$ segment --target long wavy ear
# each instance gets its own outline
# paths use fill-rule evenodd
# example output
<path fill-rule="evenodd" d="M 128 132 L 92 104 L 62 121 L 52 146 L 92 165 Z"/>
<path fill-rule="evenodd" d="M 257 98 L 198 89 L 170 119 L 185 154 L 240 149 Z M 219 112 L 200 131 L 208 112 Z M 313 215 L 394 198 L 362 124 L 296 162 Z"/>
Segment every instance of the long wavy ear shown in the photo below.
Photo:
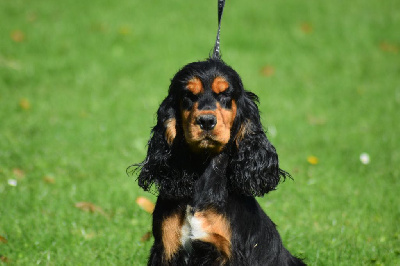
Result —
<path fill-rule="evenodd" d="M 182 131 L 179 112 L 179 104 L 178 100 L 174 98 L 177 94 L 171 90 L 176 84 L 171 83 L 169 95 L 161 104 L 157 112 L 157 124 L 153 127 L 148 145 L 147 155 L 144 161 L 141 163 L 133 165 L 134 169 L 133 172 L 141 171 L 138 177 L 138 183 L 145 191 L 149 191 L 156 195 L 157 192 L 164 197 L 171 198 L 179 198 L 186 197 L 192 194 L 194 181 L 197 177 L 190 168 L 191 155 L 186 148 Z"/>
<path fill-rule="evenodd" d="M 134 171 L 140 171 L 138 178 L 138 184 L 146 191 L 150 191 L 154 183 L 158 191 L 161 187 L 162 179 L 165 175 L 169 175 L 171 171 L 171 167 L 170 163 L 171 159 L 171 151 L 175 141 L 177 133 L 176 120 L 176 114 L 175 112 L 176 108 L 173 97 L 169 95 L 162 102 L 157 112 L 157 124 L 152 128 L 150 140 L 148 142 L 148 148 L 147 155 L 144 161 L 140 163 L 132 166 L 136 167 Z"/>
<path fill-rule="evenodd" d="M 230 164 L 229 184 L 230 190 L 242 194 L 256 196 L 261 196 L 270 191 L 275 189 L 281 179 L 291 175 L 279 168 L 278 156 L 274 147 L 267 138 L 261 124 L 260 119 L 259 111 L 257 106 L 258 98 L 255 94 L 245 91 L 243 96 L 238 100 L 238 113 L 236 119 L 236 134 L 234 140 L 235 147 L 232 152 L 232 158 Z"/>

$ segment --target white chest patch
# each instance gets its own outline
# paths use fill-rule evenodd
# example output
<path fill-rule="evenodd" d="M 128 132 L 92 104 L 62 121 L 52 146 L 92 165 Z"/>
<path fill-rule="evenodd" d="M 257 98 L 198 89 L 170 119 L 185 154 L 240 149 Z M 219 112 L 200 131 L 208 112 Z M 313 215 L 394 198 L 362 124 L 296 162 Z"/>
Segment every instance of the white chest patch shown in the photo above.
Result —
<path fill-rule="evenodd" d="M 181 229 L 181 243 L 187 252 L 191 252 L 192 247 L 191 246 L 191 242 L 194 240 L 207 238 L 208 234 L 204 229 L 203 226 L 203 221 L 197 217 L 193 216 L 193 215 L 190 210 L 191 208 L 192 207 L 188 205 L 186 210 L 185 221 Z"/>

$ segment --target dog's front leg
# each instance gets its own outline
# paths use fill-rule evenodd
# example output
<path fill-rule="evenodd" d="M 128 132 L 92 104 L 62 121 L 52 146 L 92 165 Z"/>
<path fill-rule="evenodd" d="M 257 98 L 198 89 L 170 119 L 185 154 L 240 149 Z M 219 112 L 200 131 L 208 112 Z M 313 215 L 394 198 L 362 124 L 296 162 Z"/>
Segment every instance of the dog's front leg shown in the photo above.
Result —
<path fill-rule="evenodd" d="M 185 265 L 185 252 L 184 254 L 181 241 L 182 233 L 182 227 L 185 221 L 186 207 L 189 202 L 182 200 L 175 200 L 167 199 L 159 195 L 153 214 L 153 228 L 152 228 L 154 239 L 154 243 L 152 247 L 150 257 L 148 262 L 148 266 L 178 266 Z"/>

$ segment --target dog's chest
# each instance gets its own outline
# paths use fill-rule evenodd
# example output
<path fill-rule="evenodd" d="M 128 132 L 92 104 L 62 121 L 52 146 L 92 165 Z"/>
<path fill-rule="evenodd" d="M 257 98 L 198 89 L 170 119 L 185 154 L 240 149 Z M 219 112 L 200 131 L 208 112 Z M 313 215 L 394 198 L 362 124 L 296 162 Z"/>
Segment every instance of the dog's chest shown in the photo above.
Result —
<path fill-rule="evenodd" d="M 191 252 L 192 247 L 191 246 L 192 241 L 197 240 L 206 239 L 208 235 L 207 229 L 207 225 L 206 225 L 203 217 L 197 213 L 191 213 L 191 205 L 187 205 L 186 211 L 184 219 L 183 224 L 180 231 L 181 235 L 180 240 L 181 244 L 187 252 Z"/>

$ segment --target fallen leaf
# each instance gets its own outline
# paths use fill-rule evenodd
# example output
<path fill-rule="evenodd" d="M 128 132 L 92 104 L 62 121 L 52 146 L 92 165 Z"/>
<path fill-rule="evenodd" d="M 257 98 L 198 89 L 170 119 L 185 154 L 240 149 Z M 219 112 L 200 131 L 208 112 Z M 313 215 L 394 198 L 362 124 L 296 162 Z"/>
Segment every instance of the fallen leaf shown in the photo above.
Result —
<path fill-rule="evenodd" d="M 264 66 L 261 70 L 261 74 L 264 76 L 269 77 L 275 74 L 275 68 L 271 66 L 267 65 L 268 66 Z"/>
<path fill-rule="evenodd" d="M 312 164 L 310 165 L 314 165 L 318 164 L 318 158 L 314 156 L 308 156 L 307 159 L 308 163 Z"/>
<path fill-rule="evenodd" d="M 385 52 L 396 54 L 399 52 L 399 46 L 397 45 L 386 42 L 381 42 L 380 45 L 379 44 L 381 50 Z"/>
<path fill-rule="evenodd" d="M 25 178 L 25 174 L 24 171 L 18 168 L 14 168 L 12 171 L 14 175 L 17 179 L 21 179 Z"/>
<path fill-rule="evenodd" d="M 10 263 L 10 260 L 5 256 L 0 255 L 0 261 L 4 263 Z"/>
<path fill-rule="evenodd" d="M 153 213 L 155 206 L 151 201 L 144 197 L 139 197 L 136 199 L 136 203 L 144 210 L 149 213 Z"/>
<path fill-rule="evenodd" d="M 147 232 L 141 237 L 140 241 L 143 242 L 149 241 L 151 237 L 151 232 Z"/>
<path fill-rule="evenodd" d="M 79 202 L 75 204 L 75 207 L 82 210 L 86 212 L 97 213 L 98 213 L 108 218 L 109 217 L 107 213 L 100 207 L 95 205 L 95 204 L 88 202 Z"/>
<path fill-rule="evenodd" d="M 313 26 L 308 22 L 303 22 L 300 24 L 300 28 L 302 32 L 308 34 L 312 33 L 313 30 Z"/>
<path fill-rule="evenodd" d="M 86 211 L 95 212 L 98 207 L 93 204 L 94 203 L 86 202 L 79 202 L 75 204 L 75 207 L 80 209 L 84 211 Z"/>
<path fill-rule="evenodd" d="M 43 181 L 46 183 L 51 184 L 55 184 L 55 179 L 54 178 L 49 176 L 45 176 L 44 178 L 43 176 Z"/>
<path fill-rule="evenodd" d="M 25 98 L 22 98 L 19 103 L 19 106 L 24 110 L 29 110 L 31 107 L 29 100 Z"/>
<path fill-rule="evenodd" d="M 25 39 L 25 34 L 20 30 L 15 30 L 13 31 L 12 31 L 10 35 L 11 39 L 15 42 L 23 42 Z"/>
<path fill-rule="evenodd" d="M 4 237 L 0 235 L 0 243 L 8 243 L 7 239 Z"/>

